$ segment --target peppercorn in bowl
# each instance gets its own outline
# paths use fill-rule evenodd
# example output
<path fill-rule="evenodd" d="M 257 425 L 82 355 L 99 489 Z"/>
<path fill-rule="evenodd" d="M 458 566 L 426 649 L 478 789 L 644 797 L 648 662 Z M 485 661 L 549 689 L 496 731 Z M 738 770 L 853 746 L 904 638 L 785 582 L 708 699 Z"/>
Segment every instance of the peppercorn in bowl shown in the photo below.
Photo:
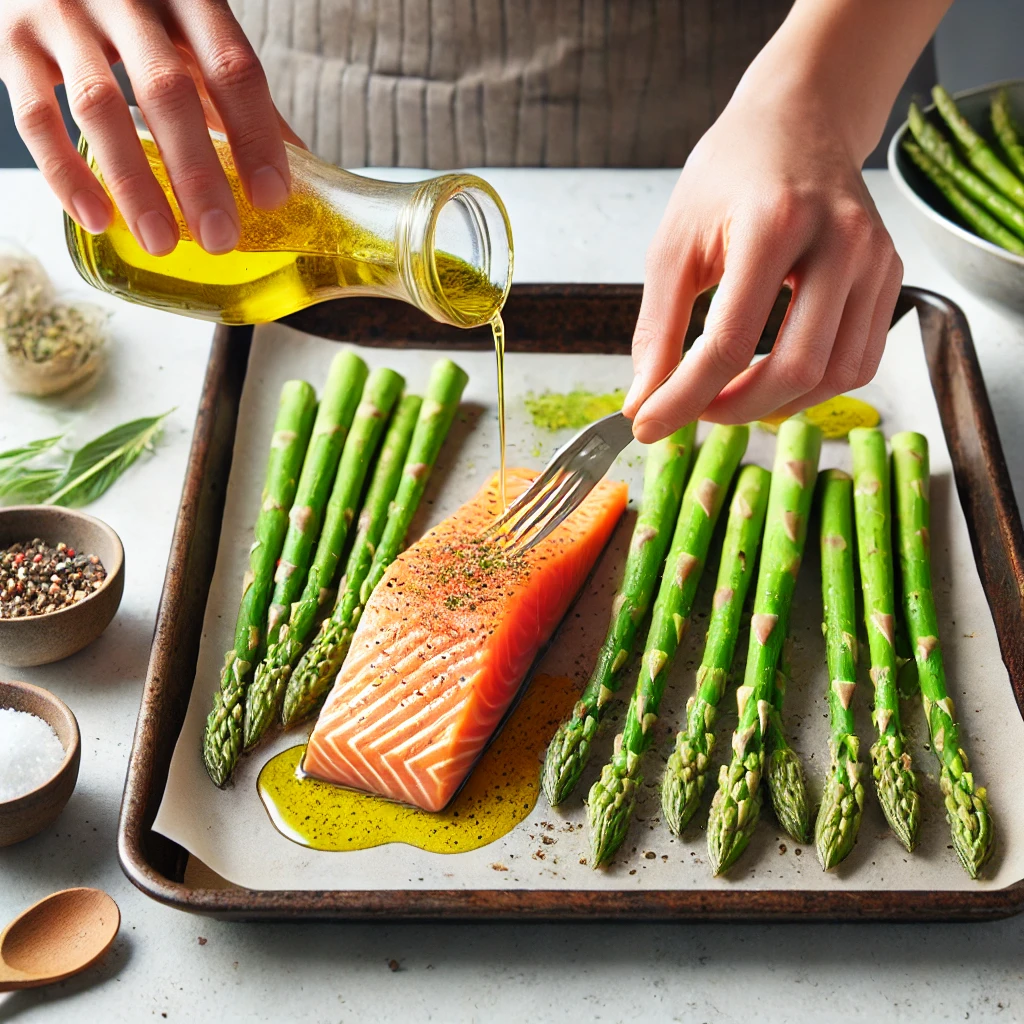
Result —
<path fill-rule="evenodd" d="M 16 506 L 0 509 L 0 665 L 22 667 L 52 663 L 76 653 L 98 637 L 114 617 L 124 592 L 124 551 L 116 532 L 97 518 L 76 510 L 49 506 Z"/>

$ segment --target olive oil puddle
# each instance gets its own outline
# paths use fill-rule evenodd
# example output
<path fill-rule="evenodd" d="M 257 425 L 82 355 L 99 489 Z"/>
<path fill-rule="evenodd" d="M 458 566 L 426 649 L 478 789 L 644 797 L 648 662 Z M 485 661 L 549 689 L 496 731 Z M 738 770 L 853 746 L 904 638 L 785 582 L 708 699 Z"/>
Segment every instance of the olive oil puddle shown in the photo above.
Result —
<path fill-rule="evenodd" d="M 443 812 L 432 813 L 295 774 L 306 747 L 297 744 L 274 757 L 262 768 L 257 781 L 258 793 L 273 824 L 283 836 L 301 845 L 321 851 L 361 850 L 398 842 L 436 853 L 451 854 L 472 851 L 500 839 L 526 818 L 534 808 L 540 789 L 541 760 L 549 739 L 578 698 L 579 686 L 571 678 L 538 674 L 500 734 L 488 748 L 453 803 Z"/>
<path fill-rule="evenodd" d="M 851 430 L 858 427 L 875 427 L 880 421 L 880 415 L 877 409 L 862 400 L 846 395 L 840 395 L 804 410 L 802 415 L 822 430 L 825 439 L 841 439 L 847 437 Z M 787 417 L 772 415 L 758 422 L 760 426 L 772 433 L 777 433 L 778 425 Z"/>

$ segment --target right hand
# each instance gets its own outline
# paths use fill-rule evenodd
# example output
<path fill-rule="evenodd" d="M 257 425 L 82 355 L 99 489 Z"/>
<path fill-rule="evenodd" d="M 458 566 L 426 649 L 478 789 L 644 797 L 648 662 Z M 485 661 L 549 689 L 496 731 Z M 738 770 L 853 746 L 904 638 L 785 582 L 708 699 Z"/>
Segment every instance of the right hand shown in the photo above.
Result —
<path fill-rule="evenodd" d="M 229 252 L 238 243 L 240 224 L 235 200 L 208 133 L 208 123 L 225 131 L 246 195 L 255 207 L 272 210 L 287 200 L 290 178 L 284 140 L 300 143 L 276 112 L 261 64 L 225 0 L 2 0 L 0 7 L 0 76 L 10 93 L 16 125 L 36 163 L 68 214 L 87 231 L 100 234 L 114 217 L 110 198 L 67 136 L 53 88 L 63 80 L 73 116 L 88 139 L 109 192 L 137 241 L 152 255 L 165 255 L 177 245 L 179 230 L 169 204 L 150 169 L 127 104 L 111 70 L 111 63 L 122 60 L 138 103 L 156 141 L 190 232 L 209 253 Z"/>

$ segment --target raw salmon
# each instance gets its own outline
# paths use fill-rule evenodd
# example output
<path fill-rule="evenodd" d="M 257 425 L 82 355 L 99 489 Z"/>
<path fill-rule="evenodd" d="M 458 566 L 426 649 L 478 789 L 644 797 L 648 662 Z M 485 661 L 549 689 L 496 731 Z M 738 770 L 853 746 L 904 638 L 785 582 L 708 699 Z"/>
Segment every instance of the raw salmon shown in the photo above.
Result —
<path fill-rule="evenodd" d="M 495 545 L 479 539 L 498 511 L 497 475 L 474 498 L 396 558 L 367 603 L 347 657 L 311 735 L 302 767 L 311 776 L 437 812 L 450 801 L 513 701 L 538 650 L 552 635 L 609 539 L 627 503 L 626 484 L 602 480 L 568 520 L 524 556 L 508 559 Z M 506 478 L 509 499 L 521 493 L 536 474 L 528 469 L 509 469 Z"/>

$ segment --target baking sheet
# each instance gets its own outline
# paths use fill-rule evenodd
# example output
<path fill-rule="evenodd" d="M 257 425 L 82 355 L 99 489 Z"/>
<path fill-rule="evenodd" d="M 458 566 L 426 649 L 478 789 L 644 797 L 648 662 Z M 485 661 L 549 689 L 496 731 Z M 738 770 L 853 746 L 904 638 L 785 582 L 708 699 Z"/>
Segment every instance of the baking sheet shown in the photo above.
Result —
<path fill-rule="evenodd" d="M 233 788 L 219 792 L 208 782 L 199 754 L 202 729 L 232 630 L 280 384 L 297 375 L 319 385 L 338 345 L 274 324 L 256 328 L 240 412 L 217 564 L 208 602 L 195 684 L 155 827 L 232 883 L 250 888 L 361 890 L 398 889 L 965 889 L 1005 886 L 1024 877 L 1024 800 L 1009 770 L 1024 739 L 1024 725 L 1013 698 L 958 500 L 914 314 L 894 327 L 878 376 L 858 394 L 881 410 L 887 435 L 902 429 L 921 429 L 932 443 L 935 586 L 949 677 L 975 773 L 988 787 L 998 830 L 997 854 L 983 882 L 967 880 L 952 854 L 924 718 L 915 700 L 903 709 L 923 797 L 922 843 L 911 857 L 891 838 L 870 787 L 858 846 L 837 872 L 821 873 L 812 847 L 799 847 L 779 830 L 768 809 L 747 852 L 727 880 L 709 876 L 702 812 L 680 840 L 659 822 L 658 782 L 700 659 L 703 629 L 715 573 L 708 568 L 695 608 L 695 624 L 672 670 L 655 748 L 648 755 L 646 781 L 630 835 L 612 868 L 597 873 L 581 863 L 588 854 L 583 798 L 610 749 L 616 723 L 612 721 L 595 747 L 591 767 L 567 808 L 552 812 L 542 796 L 528 818 L 501 840 L 478 850 L 452 855 L 432 854 L 401 844 L 337 854 L 308 850 L 285 839 L 272 827 L 256 792 L 256 775 L 268 758 L 296 741 L 295 734 L 279 738 L 241 763 Z M 450 354 L 471 373 L 464 404 L 411 535 L 420 532 L 469 498 L 497 464 L 493 356 L 485 351 Z M 810 542 L 791 619 L 793 683 L 786 697 L 786 723 L 792 742 L 803 757 L 815 797 L 828 759 L 826 685 L 816 545 Z M 515 353 L 507 364 L 510 464 L 540 465 L 565 436 L 534 430 L 522 401 L 526 393 L 579 386 L 602 393 L 630 380 L 629 357 Z M 626 517 L 598 566 L 592 582 L 537 671 L 574 677 L 581 688 L 604 634 L 612 592 L 624 559 L 633 518 Z M 438 351 L 353 348 L 372 366 L 389 364 L 405 373 L 411 390 L 421 389 Z M 635 443 L 623 453 L 612 473 L 629 482 L 634 499 L 639 497 L 643 450 Z M 774 440 L 753 429 L 746 459 L 770 466 Z M 718 757 L 724 757 L 735 715 L 731 692 L 719 718 Z M 865 684 L 856 697 L 865 758 L 872 734 Z M 845 442 L 826 442 L 821 465 L 850 468 Z M 743 636 L 737 650 L 740 662 L 747 647 Z"/>

